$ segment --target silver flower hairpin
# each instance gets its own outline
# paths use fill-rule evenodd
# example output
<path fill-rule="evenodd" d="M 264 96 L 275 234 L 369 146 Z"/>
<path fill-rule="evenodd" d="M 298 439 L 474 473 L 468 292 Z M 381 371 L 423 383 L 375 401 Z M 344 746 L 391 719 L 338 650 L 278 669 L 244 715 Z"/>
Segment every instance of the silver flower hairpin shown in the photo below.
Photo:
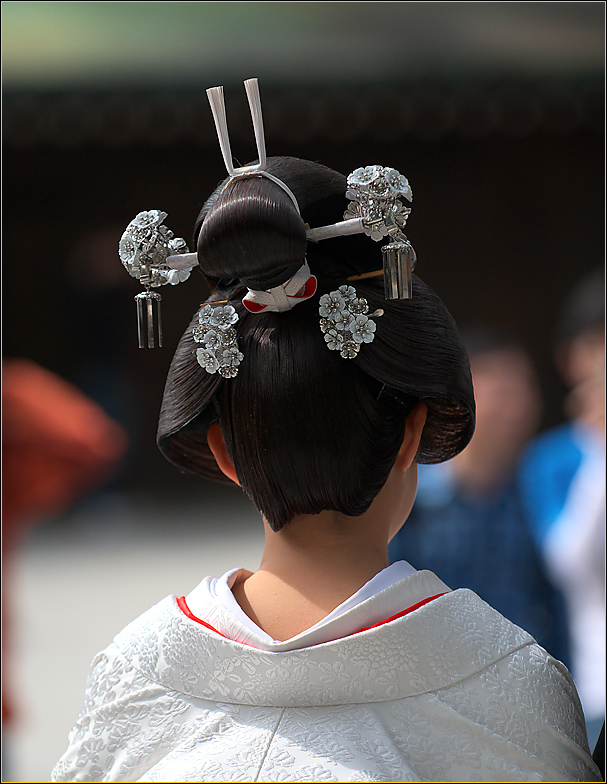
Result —
<path fill-rule="evenodd" d="M 376 241 L 383 240 L 386 236 L 393 235 L 404 227 L 411 210 L 400 201 L 401 196 L 412 202 L 412 192 L 407 179 L 395 169 L 375 165 L 357 169 L 348 176 L 346 196 L 351 202 L 344 215 L 344 219 L 361 218 L 365 234 Z"/>
<path fill-rule="evenodd" d="M 146 290 L 136 295 L 138 325 L 139 347 L 144 348 L 146 333 L 148 349 L 155 346 L 155 332 L 158 336 L 158 345 L 162 347 L 162 326 L 160 310 L 161 295 L 150 290 L 170 283 L 175 285 L 187 279 L 195 262 L 189 259 L 178 269 L 167 264 L 167 257 L 185 256 L 188 252 L 188 248 L 183 238 L 176 237 L 163 223 L 168 214 L 159 210 L 142 211 L 129 223 L 119 242 L 119 256 L 123 264 L 131 276 L 138 279 Z M 154 329 L 154 309 L 156 315 L 157 325 Z"/>
<path fill-rule="evenodd" d="M 225 378 L 233 378 L 238 374 L 238 367 L 245 356 L 238 349 L 235 325 L 239 318 L 234 307 L 230 305 L 213 306 L 207 303 L 199 312 L 199 324 L 193 329 L 193 338 L 196 343 L 200 343 L 203 347 L 196 349 L 196 357 L 200 366 L 210 374 L 218 373 Z"/>
<path fill-rule="evenodd" d="M 364 233 L 376 242 L 387 238 L 391 241 L 382 247 L 385 299 L 406 299 L 411 297 L 412 274 L 416 261 L 416 254 L 403 230 L 411 210 L 402 202 L 402 198 L 412 201 L 412 193 L 408 180 L 395 169 L 374 165 L 357 169 L 348 176 L 346 195 L 350 203 L 344 214 L 344 222 L 307 230 L 307 240 L 318 241 L 332 237 Z"/>
<path fill-rule="evenodd" d="M 382 247 L 385 293 L 386 299 L 405 299 L 411 297 L 412 274 L 416 261 L 416 254 L 403 231 L 411 210 L 401 200 L 402 196 L 412 203 L 413 195 L 407 179 L 395 169 L 381 166 L 371 166 L 357 169 L 348 176 L 346 196 L 352 200 L 344 215 L 344 219 L 361 217 L 365 234 L 377 242 L 387 237 L 392 241 Z"/>
<path fill-rule="evenodd" d="M 329 350 L 338 350 L 342 358 L 351 359 L 358 354 L 363 343 L 370 343 L 375 339 L 376 323 L 371 317 L 378 317 L 383 315 L 383 310 L 379 309 L 368 315 L 368 303 L 366 299 L 358 296 L 355 287 L 343 285 L 336 290 L 321 296 L 319 302 L 320 327 Z"/>

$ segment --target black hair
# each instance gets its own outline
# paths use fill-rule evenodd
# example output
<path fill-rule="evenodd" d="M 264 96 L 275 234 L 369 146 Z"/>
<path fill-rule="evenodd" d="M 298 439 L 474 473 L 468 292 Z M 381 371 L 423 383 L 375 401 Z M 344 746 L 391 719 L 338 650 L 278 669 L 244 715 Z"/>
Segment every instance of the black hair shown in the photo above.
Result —
<path fill-rule="evenodd" d="M 373 342 L 363 345 L 355 359 L 345 359 L 327 347 L 319 326 L 318 297 L 345 284 L 348 277 L 382 268 L 379 246 L 363 235 L 306 243 L 305 227 L 339 222 L 347 205 L 345 177 L 321 165 L 293 158 L 269 158 L 266 170 L 286 183 L 297 199 L 301 216 L 286 192 L 266 177 L 256 176 L 224 182 L 204 205 L 195 228 L 199 263 L 213 290 L 208 302 L 228 299 L 238 312 L 238 346 L 244 357 L 235 379 L 207 373 L 196 361 L 192 331 L 198 322 L 195 315 L 179 344 L 168 375 L 158 429 L 158 445 L 165 456 L 181 468 L 207 478 L 225 481 L 208 448 L 206 434 L 211 423 L 218 422 L 242 487 L 275 531 L 298 515 L 334 510 L 350 516 L 363 514 L 386 481 L 403 440 L 406 416 L 421 399 L 429 406 L 418 455 L 418 462 L 439 462 L 454 456 L 466 446 L 474 430 L 474 401 L 468 359 L 452 318 L 439 298 L 415 275 L 411 300 L 384 300 L 382 278 L 369 278 L 354 282 L 359 297 L 367 298 L 370 312 L 382 308 Z M 247 291 L 242 279 L 269 280 L 305 258 L 318 281 L 318 295 L 283 313 L 249 313 L 240 302 Z"/>

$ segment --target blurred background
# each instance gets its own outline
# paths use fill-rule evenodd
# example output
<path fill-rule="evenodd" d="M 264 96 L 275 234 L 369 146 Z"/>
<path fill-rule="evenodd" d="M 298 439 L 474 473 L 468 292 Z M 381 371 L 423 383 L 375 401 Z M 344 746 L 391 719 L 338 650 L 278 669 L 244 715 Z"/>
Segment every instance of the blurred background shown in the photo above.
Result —
<path fill-rule="evenodd" d="M 356 167 L 378 163 L 395 167 L 409 179 L 416 199 L 407 232 L 418 254 L 418 274 L 437 291 L 459 324 L 483 324 L 503 330 L 529 354 L 542 396 L 534 427 L 543 431 L 565 421 L 566 384 L 554 361 L 554 331 L 560 308 L 577 281 L 604 263 L 604 71 L 605 11 L 603 2 L 115 2 L 3 2 L 2 6 L 4 175 L 3 360 L 24 359 L 60 378 L 104 416 L 113 450 L 96 477 L 46 506 L 18 505 L 11 518 L 7 638 L 14 655 L 4 686 L 13 704 L 6 734 L 7 781 L 47 780 L 78 709 L 90 660 L 123 624 L 167 593 L 186 593 L 208 572 L 219 573 L 236 564 L 256 568 L 260 546 L 257 516 L 233 489 L 216 487 L 181 473 L 162 459 L 155 446 L 156 420 L 172 350 L 206 291 L 200 276 L 163 293 L 164 349 L 138 350 L 134 298 L 140 287 L 121 267 L 117 243 L 128 222 L 142 209 L 162 209 L 169 214 L 166 225 L 189 242 L 200 206 L 225 173 L 204 89 L 224 84 L 232 151 L 241 164 L 256 156 L 243 80 L 256 75 L 260 81 L 268 154 L 312 158 L 347 174 Z M 20 459 L 26 497 L 35 473 Z M 43 382 L 33 402 L 46 399 Z M 11 431 L 5 404 L 5 434 Z"/>

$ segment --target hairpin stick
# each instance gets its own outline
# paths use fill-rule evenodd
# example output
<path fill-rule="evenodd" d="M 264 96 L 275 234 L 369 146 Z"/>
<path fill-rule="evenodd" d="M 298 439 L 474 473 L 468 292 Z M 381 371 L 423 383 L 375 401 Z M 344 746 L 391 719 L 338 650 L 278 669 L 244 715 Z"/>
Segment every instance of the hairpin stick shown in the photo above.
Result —
<path fill-rule="evenodd" d="M 223 90 L 223 86 L 219 86 L 206 89 L 207 95 L 213 116 L 224 163 L 228 174 L 233 175 L 235 171 L 233 163 L 227 123 Z"/>
<path fill-rule="evenodd" d="M 364 229 L 362 218 L 354 218 L 352 219 L 329 225 L 306 230 L 306 239 L 315 242 L 338 236 L 346 236 L 363 233 Z"/>
<path fill-rule="evenodd" d="M 265 169 L 266 165 L 266 153 L 264 129 L 260 95 L 258 81 L 255 77 L 244 82 L 251 114 L 256 142 L 260 169 Z"/>
<path fill-rule="evenodd" d="M 347 277 L 347 281 L 354 281 L 381 276 L 385 273 L 382 269 L 377 270 L 361 274 Z"/>
<path fill-rule="evenodd" d="M 210 88 L 206 91 L 212 112 L 220 146 L 226 169 L 230 177 L 241 175 L 253 174 L 262 171 L 265 167 L 266 161 L 265 140 L 260 97 L 257 79 L 250 79 L 244 82 L 250 108 L 259 159 L 257 164 L 249 166 L 235 168 L 233 163 L 226 115 L 224 94 L 222 86 Z"/>
<path fill-rule="evenodd" d="M 198 265 L 198 256 L 196 252 L 192 253 L 183 253 L 171 255 L 168 256 L 165 261 L 166 265 L 171 269 L 178 270 L 191 269 Z"/>
<path fill-rule="evenodd" d="M 216 306 L 229 304 L 230 300 L 222 300 L 218 301 L 208 301 L 201 303 L 200 303 L 199 307 L 203 307 L 207 305 Z"/>
<path fill-rule="evenodd" d="M 244 82 L 250 109 L 258 155 L 258 163 L 247 166 L 235 168 L 233 163 L 225 107 L 223 87 L 216 87 L 207 89 L 207 94 L 213 115 L 220 146 L 225 165 L 229 176 L 229 181 L 240 178 L 247 178 L 254 175 L 259 175 L 271 180 L 288 194 L 299 214 L 300 210 L 296 197 L 287 185 L 280 179 L 265 171 L 267 161 L 266 154 L 264 129 L 260 95 L 257 79 L 249 79 Z M 173 262 L 173 257 L 170 257 L 169 265 Z"/>

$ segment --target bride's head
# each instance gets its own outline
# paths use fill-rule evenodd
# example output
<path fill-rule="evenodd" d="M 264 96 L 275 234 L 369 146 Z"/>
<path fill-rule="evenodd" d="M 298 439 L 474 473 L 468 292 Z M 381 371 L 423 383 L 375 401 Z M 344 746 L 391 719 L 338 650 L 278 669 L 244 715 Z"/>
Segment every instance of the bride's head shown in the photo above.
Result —
<path fill-rule="evenodd" d="M 334 510 L 353 517 L 362 514 L 385 483 L 403 440 L 406 417 L 420 400 L 429 406 L 418 454 L 418 463 L 435 463 L 451 458 L 466 446 L 474 430 L 474 399 L 467 357 L 453 320 L 440 299 L 415 275 L 411 299 L 385 300 L 382 277 L 349 279 L 383 267 L 379 247 L 365 235 L 337 237 L 314 243 L 306 241 L 306 228 L 341 222 L 346 205 L 346 177 L 317 163 L 293 158 L 269 158 L 265 170 L 285 184 L 295 197 L 299 212 L 289 193 L 265 175 L 236 178 L 224 182 L 205 203 L 196 224 L 198 264 L 213 289 L 208 303 L 227 301 L 231 309 L 220 311 L 230 324 L 213 323 L 214 306 L 196 313 L 179 344 L 167 378 L 158 431 L 158 443 L 163 454 L 180 468 L 209 479 L 226 481 L 209 450 L 206 431 L 217 421 L 241 486 L 275 531 L 298 515 Z M 283 291 L 284 285 L 306 262 L 318 285 L 308 285 L 305 298 L 291 297 L 285 312 L 274 312 L 255 300 L 242 303 L 250 289 Z M 343 326 L 318 313 L 321 296 L 341 291 L 337 309 L 350 322 L 365 303 L 374 328 L 362 318 L 353 351 L 339 351 Z M 226 338 L 230 351 L 220 373 L 214 343 Z"/>

